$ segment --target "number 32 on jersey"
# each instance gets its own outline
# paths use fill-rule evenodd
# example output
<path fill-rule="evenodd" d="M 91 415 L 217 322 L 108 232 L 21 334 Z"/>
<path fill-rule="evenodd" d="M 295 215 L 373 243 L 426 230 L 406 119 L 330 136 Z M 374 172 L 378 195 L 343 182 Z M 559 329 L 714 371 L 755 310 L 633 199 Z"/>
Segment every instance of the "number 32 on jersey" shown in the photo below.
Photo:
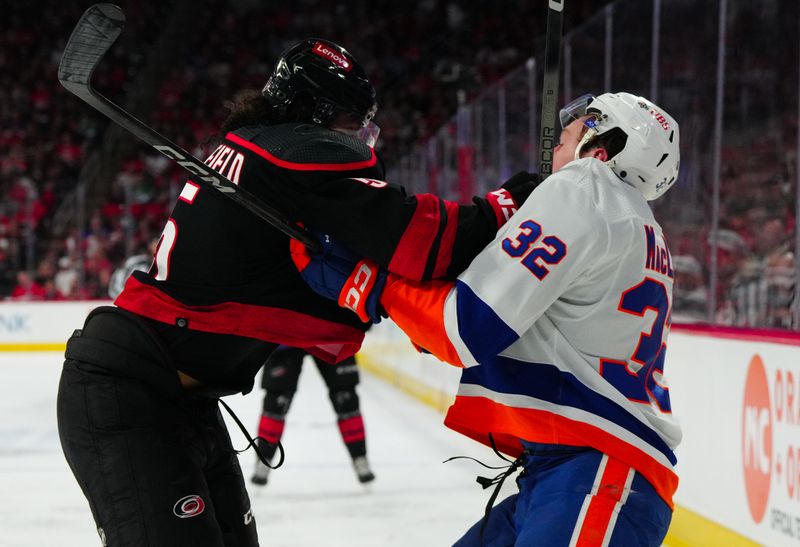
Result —
<path fill-rule="evenodd" d="M 514 238 L 505 238 L 502 242 L 502 249 L 510 256 L 514 258 L 521 258 L 521 263 L 535 276 L 541 281 L 550 273 L 548 265 L 556 265 L 567 255 L 567 245 L 556 236 L 550 235 L 542 236 L 542 229 L 540 224 L 528 218 L 519 225 L 519 234 Z"/>

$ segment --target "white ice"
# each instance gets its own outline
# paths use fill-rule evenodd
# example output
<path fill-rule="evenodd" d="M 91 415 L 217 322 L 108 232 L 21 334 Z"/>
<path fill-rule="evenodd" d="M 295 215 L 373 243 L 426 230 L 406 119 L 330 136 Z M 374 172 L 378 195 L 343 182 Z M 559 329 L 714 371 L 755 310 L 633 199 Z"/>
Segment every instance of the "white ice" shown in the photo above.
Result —
<path fill-rule="evenodd" d="M 368 456 L 377 477 L 369 490 L 358 484 L 339 433 L 325 387 L 314 365 L 307 362 L 287 422 L 283 442 L 287 454 L 285 466 L 272 472 L 268 486 L 261 488 L 248 484 L 262 546 L 281 547 L 329 546 L 333 547 L 448 546 L 482 516 L 489 494 L 474 481 L 477 475 L 492 476 L 496 473 L 464 459 L 442 464 L 450 456 L 469 455 L 496 466 L 502 463 L 491 451 L 443 427 L 441 414 L 414 400 L 382 380 L 363 372 L 359 391 L 367 433 Z M 101 545 L 88 507 L 60 451 L 55 420 L 55 399 L 61 364 L 60 353 L 0 353 L 0 545 L 7 547 L 84 547 Z M 252 432 L 256 429 L 263 392 L 257 387 L 250 395 L 225 398 Z M 250 476 L 255 456 L 249 451 L 240 456 L 246 479 Z M 234 424 L 227 422 L 237 449 L 247 444 Z M 513 480 L 508 480 L 498 500 L 515 491 Z"/>

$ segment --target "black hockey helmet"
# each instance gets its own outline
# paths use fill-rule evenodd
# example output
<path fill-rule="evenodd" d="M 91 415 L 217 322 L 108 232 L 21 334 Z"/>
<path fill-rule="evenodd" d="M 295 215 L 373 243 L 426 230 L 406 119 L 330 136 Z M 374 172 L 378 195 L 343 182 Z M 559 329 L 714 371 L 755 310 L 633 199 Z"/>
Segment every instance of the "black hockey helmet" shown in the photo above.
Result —
<path fill-rule="evenodd" d="M 282 53 L 276 64 L 273 72 L 262 91 L 263 96 L 278 110 L 279 117 L 286 120 L 309 122 L 327 125 L 338 112 L 352 113 L 356 121 L 365 128 L 377 112 L 376 93 L 361 65 L 342 47 L 329 40 L 310 38 L 293 45 Z"/>

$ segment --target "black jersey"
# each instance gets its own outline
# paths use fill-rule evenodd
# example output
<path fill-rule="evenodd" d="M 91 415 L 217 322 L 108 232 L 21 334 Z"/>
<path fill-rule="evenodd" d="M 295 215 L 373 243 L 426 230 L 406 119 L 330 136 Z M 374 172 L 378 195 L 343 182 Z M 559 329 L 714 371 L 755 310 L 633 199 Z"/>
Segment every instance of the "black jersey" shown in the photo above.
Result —
<path fill-rule="evenodd" d="M 224 196 L 189 180 L 182 190 L 161 237 L 151 270 L 132 274 L 115 304 L 154 321 L 180 369 L 206 383 L 229 385 L 251 379 L 276 343 L 302 348 L 331 362 L 351 356 L 359 347 L 365 327 L 353 313 L 313 293 L 302 280 L 290 258 L 288 237 Z M 477 199 L 472 205 L 460 206 L 428 194 L 408 196 L 402 187 L 384 181 L 383 168 L 373 149 L 352 137 L 317 125 L 284 124 L 243 128 L 228 134 L 205 163 L 289 216 L 332 234 L 335 238 L 396 273 L 414 279 L 456 276 L 495 235 L 499 221 L 531 192 L 533 183 Z"/>

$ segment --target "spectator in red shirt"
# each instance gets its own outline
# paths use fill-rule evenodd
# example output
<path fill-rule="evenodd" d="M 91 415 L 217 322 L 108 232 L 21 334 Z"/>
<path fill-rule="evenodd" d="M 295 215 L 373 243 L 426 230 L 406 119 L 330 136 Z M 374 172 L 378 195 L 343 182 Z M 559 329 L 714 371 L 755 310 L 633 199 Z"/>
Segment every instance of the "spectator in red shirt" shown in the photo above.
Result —
<path fill-rule="evenodd" d="M 25 271 L 19 271 L 17 274 L 17 284 L 12 291 L 10 297 L 13 300 L 23 301 L 42 300 L 45 298 L 45 291 L 44 287 Z"/>

